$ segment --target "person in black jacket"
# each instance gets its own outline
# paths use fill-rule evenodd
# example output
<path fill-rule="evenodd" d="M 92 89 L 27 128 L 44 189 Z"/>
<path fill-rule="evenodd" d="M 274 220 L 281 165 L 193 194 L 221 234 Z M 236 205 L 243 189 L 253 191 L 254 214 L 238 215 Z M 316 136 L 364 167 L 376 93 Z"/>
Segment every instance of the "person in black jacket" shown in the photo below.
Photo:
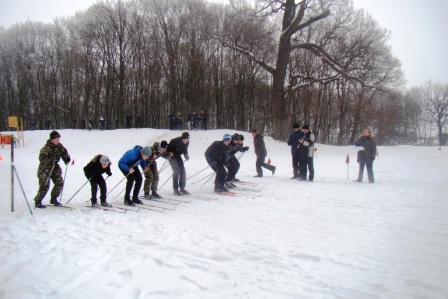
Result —
<path fill-rule="evenodd" d="M 189 194 L 189 192 L 185 189 L 186 185 L 186 173 L 184 163 L 181 156 L 183 154 L 185 158 L 185 162 L 189 160 L 188 149 L 190 136 L 188 132 L 183 132 L 181 137 L 171 139 L 168 145 L 167 151 L 170 155 L 169 162 L 173 171 L 173 184 L 174 194 L 177 195 Z"/>
<path fill-rule="evenodd" d="M 222 141 L 216 141 L 211 144 L 207 149 L 205 153 L 205 157 L 208 163 L 212 169 L 216 172 L 215 181 L 215 186 L 214 191 L 217 193 L 230 191 L 224 186 L 227 172 L 224 166 L 226 162 L 226 154 L 228 150 L 228 147 L 233 137 L 229 134 L 225 134 Z"/>
<path fill-rule="evenodd" d="M 303 134 L 304 133 L 300 131 L 300 127 L 298 123 L 293 124 L 293 132 L 291 132 L 287 141 L 287 144 L 292 147 L 291 148 L 292 163 L 293 169 L 293 177 L 290 179 L 295 179 L 299 178 L 300 174 L 299 169 L 300 171 L 299 164 L 299 153 L 298 149 L 299 143 L 299 139 L 301 139 Z"/>
<path fill-rule="evenodd" d="M 237 186 L 232 182 L 238 182 L 239 180 L 235 178 L 235 177 L 239 170 L 240 166 L 239 160 L 234 156 L 238 152 L 246 152 L 250 147 L 244 147 L 243 144 L 244 136 L 236 133 L 232 137 L 232 141 L 230 142 L 226 156 L 226 161 L 224 165 L 228 170 L 227 176 L 225 180 L 225 188 L 234 188 Z"/>
<path fill-rule="evenodd" d="M 110 167 L 111 163 L 109 157 L 106 155 L 102 155 L 98 154 L 84 167 L 85 176 L 89 179 L 91 186 L 91 199 L 92 207 L 97 208 L 99 207 L 97 200 L 97 191 L 99 186 L 100 192 L 101 206 L 106 207 L 111 207 L 113 206 L 106 201 L 107 189 L 106 183 L 102 175 L 105 172 L 108 176 L 112 175 Z"/>
<path fill-rule="evenodd" d="M 365 149 L 358 151 L 357 160 L 359 164 L 359 169 L 358 178 L 355 182 L 362 182 L 364 169 L 366 166 L 369 183 L 374 183 L 373 164 L 374 159 L 375 161 L 376 151 L 376 145 L 370 130 L 371 129 L 365 128 L 360 136 L 359 140 L 354 144 L 362 147 Z"/>
<path fill-rule="evenodd" d="M 256 167 L 257 175 L 254 177 L 263 177 L 263 172 L 262 167 L 263 167 L 271 171 L 272 171 L 272 175 L 274 175 L 276 168 L 275 166 L 265 163 L 265 159 L 267 155 L 267 151 L 265 145 L 263 137 L 256 129 L 252 129 L 252 135 L 254 138 L 254 147 L 255 153 L 257 157 L 256 163 Z"/>
<path fill-rule="evenodd" d="M 307 181 L 307 167 L 309 172 L 308 181 L 313 183 L 314 177 L 314 164 L 313 160 L 314 152 L 314 146 L 315 138 L 314 134 L 310 130 L 309 124 L 302 127 L 302 135 L 299 141 L 298 151 L 299 153 L 299 176 L 297 179 L 300 181 Z"/>

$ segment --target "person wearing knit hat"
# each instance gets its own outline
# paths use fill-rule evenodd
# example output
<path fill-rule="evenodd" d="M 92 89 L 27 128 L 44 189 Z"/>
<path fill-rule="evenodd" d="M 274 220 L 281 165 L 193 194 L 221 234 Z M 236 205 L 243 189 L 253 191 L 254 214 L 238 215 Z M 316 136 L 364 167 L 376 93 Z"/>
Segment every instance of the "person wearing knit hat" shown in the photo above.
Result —
<path fill-rule="evenodd" d="M 157 193 L 159 180 L 159 173 L 157 167 L 157 162 L 156 160 L 160 157 L 167 159 L 169 158 L 170 154 L 166 151 L 168 147 L 167 141 L 163 140 L 160 142 L 154 142 L 150 148 L 152 152 L 152 154 L 147 161 L 147 165 L 144 171 L 145 181 L 143 186 L 144 194 L 144 199 L 158 198 L 162 197 Z M 151 191 L 152 194 L 150 194 L 150 189 Z"/>
<path fill-rule="evenodd" d="M 149 146 L 143 147 L 137 145 L 132 149 L 127 151 L 120 159 L 118 163 L 119 169 L 127 179 L 126 188 L 124 199 L 124 204 L 129 206 L 133 206 L 136 204 L 144 204 L 139 198 L 139 194 L 142 184 L 143 179 L 138 167 L 139 165 L 143 171 L 146 166 L 146 162 L 152 154 L 152 151 Z M 130 196 L 133 186 L 134 188 L 133 190 L 132 201 Z"/>
<path fill-rule="evenodd" d="M 170 155 L 169 162 L 173 172 L 172 181 L 173 179 L 173 186 L 174 194 L 177 195 L 189 194 L 189 192 L 185 189 L 186 185 L 186 172 L 183 160 L 181 156 L 184 155 L 185 161 L 189 161 L 188 148 L 190 140 L 190 134 L 187 132 L 183 132 L 181 136 L 171 139 L 167 147 L 167 151 Z"/>
<path fill-rule="evenodd" d="M 300 126 L 298 123 L 294 123 L 293 126 L 293 130 L 290 134 L 288 138 L 287 143 L 291 148 L 292 163 L 293 173 L 293 177 L 290 179 L 297 179 L 299 176 L 299 170 L 300 172 L 299 163 L 299 150 L 298 152 L 299 140 L 303 134 L 304 133 L 300 131 Z"/>
<path fill-rule="evenodd" d="M 240 166 L 239 159 L 242 155 L 242 153 L 238 159 L 235 156 L 237 152 L 245 153 L 250 147 L 244 147 L 243 142 L 244 136 L 236 133 L 232 137 L 232 141 L 230 142 L 226 156 L 226 161 L 225 166 L 228 170 L 227 175 L 225 181 L 225 187 L 229 189 L 230 188 L 234 188 L 237 186 L 232 182 L 239 182 L 239 180 L 235 177 L 239 170 Z"/>
<path fill-rule="evenodd" d="M 42 204 L 42 201 L 49 189 L 50 185 L 50 178 L 54 185 L 51 194 L 50 204 L 57 206 L 61 206 L 62 204 L 58 202 L 58 198 L 62 190 L 64 183 L 62 176 L 62 171 L 58 163 L 61 158 L 66 165 L 71 161 L 71 159 L 67 150 L 60 142 L 61 135 L 56 131 L 51 131 L 49 138 L 44 146 L 40 151 L 39 156 L 39 161 L 40 161 L 37 174 L 39 181 L 39 189 L 37 194 L 34 199 L 36 208 L 46 208 L 46 206 Z"/>
<path fill-rule="evenodd" d="M 223 166 L 227 163 L 226 156 L 228 151 L 228 147 L 233 137 L 229 134 L 225 134 L 222 141 L 216 141 L 211 144 L 207 149 L 205 153 L 205 157 L 207 162 L 212 169 L 216 172 L 215 181 L 215 185 L 214 192 L 218 193 L 230 191 L 225 187 L 225 181 L 227 174 L 226 168 Z"/>
<path fill-rule="evenodd" d="M 309 172 L 308 181 L 313 183 L 314 177 L 314 165 L 313 161 L 314 151 L 314 147 L 315 137 L 310 130 L 309 125 L 302 126 L 302 132 L 303 132 L 302 136 L 299 140 L 299 144 L 298 148 L 299 154 L 299 175 L 298 180 L 303 181 L 307 181 L 307 167 Z"/>
<path fill-rule="evenodd" d="M 84 168 L 84 173 L 86 177 L 89 181 L 91 185 L 91 203 L 93 208 L 98 208 L 100 207 L 97 202 L 97 192 L 99 187 L 100 193 L 101 206 L 106 207 L 111 207 L 113 206 L 106 201 L 107 195 L 107 186 L 102 174 L 105 173 L 109 176 L 113 175 L 110 168 L 111 163 L 110 158 L 106 155 L 97 154 Z"/>

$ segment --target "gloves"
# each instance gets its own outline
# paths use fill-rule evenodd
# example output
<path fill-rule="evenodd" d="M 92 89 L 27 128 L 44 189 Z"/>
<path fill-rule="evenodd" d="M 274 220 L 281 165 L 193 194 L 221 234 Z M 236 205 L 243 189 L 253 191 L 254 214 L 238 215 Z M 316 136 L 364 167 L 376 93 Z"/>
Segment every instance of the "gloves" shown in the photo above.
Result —
<path fill-rule="evenodd" d="M 250 147 L 246 146 L 242 148 L 243 152 L 245 152 L 249 150 L 249 148 Z"/>
<path fill-rule="evenodd" d="M 373 155 L 372 160 L 375 160 L 375 156 L 374 157 Z"/>
<path fill-rule="evenodd" d="M 209 164 L 211 167 L 215 167 L 217 164 L 217 162 L 215 161 L 210 161 Z"/>
<path fill-rule="evenodd" d="M 187 156 L 189 155 L 185 156 L 185 161 L 188 161 L 189 160 L 189 156 Z"/>
<path fill-rule="evenodd" d="M 112 176 L 112 173 L 111 172 L 107 172 L 105 173 L 109 176 Z"/>
<path fill-rule="evenodd" d="M 64 160 L 65 164 L 68 164 L 71 160 L 70 156 L 66 156 L 68 157 Z"/>
<path fill-rule="evenodd" d="M 231 165 L 229 164 L 231 163 L 227 162 L 223 164 L 225 165 L 224 166 L 227 168 Z"/>

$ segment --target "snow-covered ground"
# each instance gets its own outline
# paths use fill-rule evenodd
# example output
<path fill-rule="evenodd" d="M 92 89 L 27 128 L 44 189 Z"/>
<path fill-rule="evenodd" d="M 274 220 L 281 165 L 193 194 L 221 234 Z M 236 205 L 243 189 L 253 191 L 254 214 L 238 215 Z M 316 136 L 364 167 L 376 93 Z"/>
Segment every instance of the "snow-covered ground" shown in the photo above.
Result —
<path fill-rule="evenodd" d="M 290 150 L 286 144 L 265 137 L 268 154 L 277 170 L 273 177 L 267 170 L 263 179 L 255 179 L 255 159 L 251 134 L 246 132 L 245 138 L 250 150 L 241 159 L 240 179 L 259 183 L 262 190 L 258 193 L 241 191 L 237 197 L 224 196 L 208 201 L 195 199 L 163 213 L 145 210 L 121 213 L 98 210 L 86 212 L 84 207 L 90 196 L 90 185 L 85 186 L 70 203 L 75 209 L 50 208 L 34 211 L 34 217 L 30 215 L 17 181 L 15 191 L 15 212 L 10 212 L 10 146 L 0 150 L 3 159 L 0 163 L 0 298 L 325 298 L 448 298 L 448 153 L 444 147 L 441 154 L 435 147 L 379 147 L 379 157 L 374 164 L 376 184 L 353 183 L 357 173 L 356 150 L 352 147 L 337 147 L 317 144 L 315 183 L 292 181 Z M 76 162 L 68 167 L 63 199 L 64 204 L 86 181 L 82 169 L 94 155 L 100 153 L 109 155 L 113 162 L 112 175 L 107 181 L 109 190 L 123 178 L 116 164 L 122 154 L 135 145 L 149 145 L 153 142 L 180 136 L 180 131 L 145 129 L 107 131 L 60 130 L 62 143 Z M 25 132 L 26 146 L 15 149 L 15 164 L 31 205 L 39 184 L 36 175 L 39 151 L 49 137 L 49 131 Z M 213 142 L 232 130 L 191 131 L 190 160 L 185 163 L 188 177 L 205 168 L 204 150 Z M 208 169 L 187 182 L 187 189 L 192 193 L 214 196 L 212 181 L 203 186 L 194 182 L 210 173 Z M 161 195 L 172 195 L 171 180 L 160 191 Z M 172 173 L 169 168 L 161 173 L 160 186 Z M 109 202 L 124 188 L 124 181 L 109 196 Z M 350 155 L 350 180 L 347 180 L 346 154 Z M 48 205 L 49 193 L 43 202 Z"/>

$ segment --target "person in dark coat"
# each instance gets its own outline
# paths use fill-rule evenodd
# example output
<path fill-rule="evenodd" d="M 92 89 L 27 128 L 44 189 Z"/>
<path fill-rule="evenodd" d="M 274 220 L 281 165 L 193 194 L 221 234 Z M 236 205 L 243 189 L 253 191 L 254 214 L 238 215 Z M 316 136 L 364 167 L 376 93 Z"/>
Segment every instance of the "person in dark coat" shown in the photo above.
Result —
<path fill-rule="evenodd" d="M 175 114 L 171 112 L 169 115 L 169 118 L 170 130 L 174 130 L 175 128 L 175 124 L 176 118 Z"/>
<path fill-rule="evenodd" d="M 126 121 L 126 128 L 130 129 L 131 128 L 131 124 L 132 116 L 128 113 L 125 119 Z"/>
<path fill-rule="evenodd" d="M 369 183 L 374 183 L 373 162 L 376 156 L 376 150 L 377 152 L 375 141 L 371 132 L 369 128 L 365 128 L 359 138 L 359 140 L 354 145 L 361 146 L 365 149 L 358 151 L 357 157 L 357 161 L 359 164 L 359 169 L 358 178 L 355 182 L 362 182 L 364 169 L 366 166 Z"/>
<path fill-rule="evenodd" d="M 235 177 L 239 170 L 240 166 L 239 160 L 235 156 L 237 152 L 246 152 L 250 147 L 244 147 L 243 144 L 244 136 L 236 133 L 232 136 L 232 139 L 228 147 L 228 150 L 226 154 L 226 161 L 224 165 L 228 170 L 227 176 L 225 180 L 226 181 L 225 186 L 227 188 L 234 188 L 237 186 L 232 183 L 240 181 Z"/>
<path fill-rule="evenodd" d="M 47 119 L 46 122 L 46 129 L 48 130 L 52 129 L 51 128 L 52 121 L 49 119 Z"/>
<path fill-rule="evenodd" d="M 135 124 L 137 129 L 141 129 L 141 122 L 142 120 L 141 115 L 137 113 L 136 117 L 135 118 Z"/>
<path fill-rule="evenodd" d="M 218 193 L 230 191 L 224 186 L 227 175 L 227 171 L 224 165 L 226 162 L 226 155 L 228 151 L 228 147 L 233 137 L 229 134 L 225 134 L 222 141 L 216 141 L 211 144 L 207 149 L 205 153 L 205 157 L 207 162 L 210 166 L 216 173 L 215 180 L 215 185 L 214 192 Z"/>
<path fill-rule="evenodd" d="M 146 162 L 152 154 L 152 152 L 149 146 L 143 147 L 137 145 L 132 149 L 127 151 L 120 159 L 118 163 L 119 168 L 123 174 L 127 178 L 126 191 L 125 190 L 124 204 L 130 206 L 135 206 L 135 204 L 143 204 L 139 197 L 139 192 L 141 188 L 143 179 L 138 167 L 139 165 L 143 171 L 146 166 Z M 134 187 L 132 201 L 131 202 L 130 194 L 133 187 Z"/>
<path fill-rule="evenodd" d="M 300 131 L 300 127 L 298 123 L 294 123 L 293 127 L 293 131 L 290 134 L 288 138 L 287 143 L 291 148 L 292 163 L 293 171 L 293 177 L 290 179 L 297 179 L 299 176 L 299 151 L 298 153 L 299 140 L 302 136 L 304 134 Z"/>
<path fill-rule="evenodd" d="M 267 155 L 267 151 L 265 145 L 263 137 L 256 129 L 252 129 L 252 135 L 254 138 L 254 147 L 255 153 L 257 157 L 256 164 L 257 175 L 254 177 L 263 177 L 263 172 L 262 167 L 263 167 L 271 171 L 272 171 L 272 175 L 274 175 L 276 168 L 275 166 L 265 163 L 265 159 Z"/>
<path fill-rule="evenodd" d="M 183 132 L 181 136 L 176 138 L 171 139 L 168 145 L 167 151 L 171 156 L 169 160 L 170 165 L 173 171 L 173 184 L 174 194 L 177 195 L 189 194 L 189 192 L 185 189 L 186 185 L 186 173 L 184 163 L 182 159 L 181 155 L 184 155 L 185 161 L 189 161 L 188 148 L 189 144 L 190 136 L 188 132 Z"/>
<path fill-rule="evenodd" d="M 86 122 L 85 118 L 82 118 L 81 121 L 81 127 L 83 131 L 86 127 Z"/>
<path fill-rule="evenodd" d="M 298 180 L 303 181 L 307 181 L 307 168 L 309 172 L 308 181 L 313 183 L 314 177 L 314 163 L 313 159 L 314 153 L 314 147 L 315 137 L 310 130 L 309 125 L 304 125 L 302 128 L 302 135 L 299 141 L 298 153 L 299 159 L 299 175 Z"/>
<path fill-rule="evenodd" d="M 100 190 L 100 194 L 101 206 L 106 207 L 111 207 L 113 206 L 106 201 L 107 195 L 107 186 L 102 174 L 105 173 L 109 176 L 113 175 L 110 168 L 111 163 L 108 156 L 99 154 L 94 157 L 84 168 L 84 172 L 86 177 L 89 181 L 91 185 L 91 203 L 93 208 L 99 208 L 97 201 L 97 195 L 98 187 Z"/>
<path fill-rule="evenodd" d="M 204 110 L 202 113 L 202 118 L 201 116 L 202 122 L 202 128 L 203 130 L 207 130 L 207 126 L 208 116 L 207 112 Z"/>
<path fill-rule="evenodd" d="M 76 129 L 77 122 L 76 118 L 74 119 L 73 120 L 72 125 L 72 129 Z"/>

